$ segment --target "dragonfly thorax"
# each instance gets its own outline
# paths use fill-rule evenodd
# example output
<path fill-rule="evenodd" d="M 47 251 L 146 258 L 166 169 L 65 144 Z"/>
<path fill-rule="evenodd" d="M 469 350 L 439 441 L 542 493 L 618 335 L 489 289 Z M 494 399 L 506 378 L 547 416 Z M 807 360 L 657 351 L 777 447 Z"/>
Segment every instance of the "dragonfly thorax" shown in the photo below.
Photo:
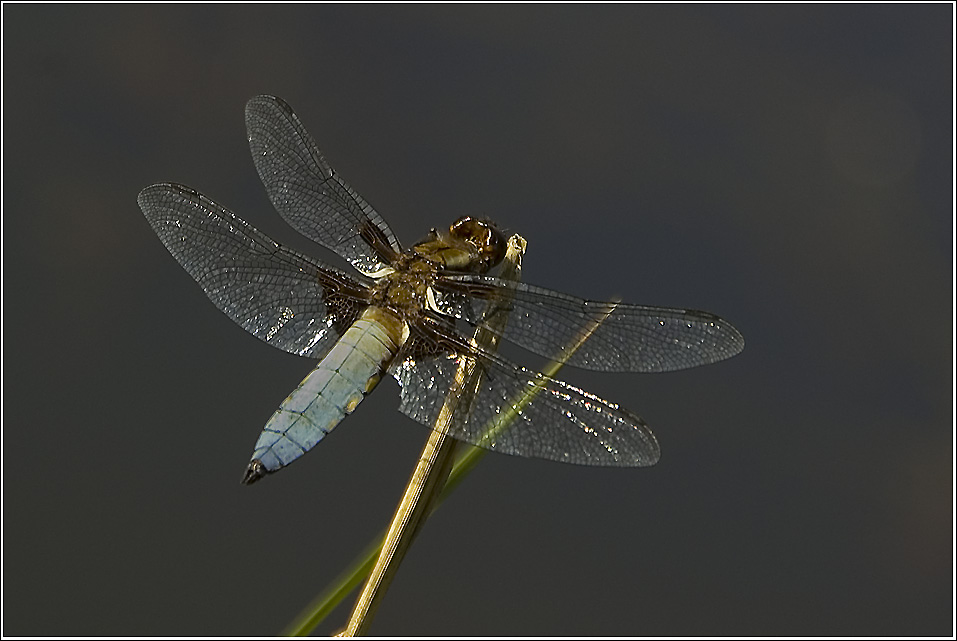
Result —
<path fill-rule="evenodd" d="M 436 266 L 424 258 L 409 256 L 408 260 L 400 262 L 396 269 L 379 278 L 374 286 L 372 300 L 374 304 L 390 308 L 404 316 L 417 313 L 427 306 L 429 291 L 436 278 L 437 270 Z"/>

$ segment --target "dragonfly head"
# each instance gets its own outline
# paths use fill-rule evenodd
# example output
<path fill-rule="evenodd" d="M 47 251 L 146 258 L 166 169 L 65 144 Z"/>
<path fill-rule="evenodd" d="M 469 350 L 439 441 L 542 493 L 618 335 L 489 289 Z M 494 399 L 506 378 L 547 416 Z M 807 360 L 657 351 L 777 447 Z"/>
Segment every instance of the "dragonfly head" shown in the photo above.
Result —
<path fill-rule="evenodd" d="M 507 248 L 507 242 L 503 234 L 489 221 L 475 218 L 471 216 L 463 216 L 457 220 L 450 226 L 449 233 L 452 238 L 466 245 L 473 255 L 474 268 L 483 273 L 500 263 L 504 258 Z"/>
<path fill-rule="evenodd" d="M 491 222 L 465 215 L 454 222 L 447 232 L 432 229 L 427 237 L 412 247 L 410 251 L 411 255 L 422 257 L 434 264 L 450 270 L 484 274 L 503 260 L 507 250 L 507 240 Z"/>

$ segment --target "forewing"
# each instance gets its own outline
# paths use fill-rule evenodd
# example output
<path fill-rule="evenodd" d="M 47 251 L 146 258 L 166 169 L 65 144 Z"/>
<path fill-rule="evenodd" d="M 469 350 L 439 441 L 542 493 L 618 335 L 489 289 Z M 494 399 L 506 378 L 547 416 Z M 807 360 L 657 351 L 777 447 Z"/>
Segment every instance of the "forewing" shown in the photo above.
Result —
<path fill-rule="evenodd" d="M 444 276 L 439 286 L 449 291 L 450 298 L 460 302 L 468 298 L 477 301 L 506 300 L 511 313 L 501 337 L 546 358 L 562 361 L 570 351 L 566 364 L 592 370 L 622 372 L 659 372 L 683 369 L 719 361 L 739 353 L 744 348 L 744 339 L 731 323 L 715 315 L 702 311 L 585 300 L 543 288 L 487 276 L 465 274 Z M 473 312 L 457 312 L 456 316 L 472 323 L 479 316 Z M 589 338 L 575 351 L 576 346 L 587 332 Z"/>
<path fill-rule="evenodd" d="M 247 331 L 273 346 L 298 355 L 319 358 L 327 352 L 339 337 L 341 329 L 358 312 L 359 301 L 350 300 L 350 294 L 361 291 L 361 285 L 342 272 L 278 244 L 229 211 L 188 187 L 166 183 L 149 186 L 139 194 L 138 203 L 153 229 L 173 256 L 197 282 L 216 306 Z"/>
<path fill-rule="evenodd" d="M 463 360 L 474 359 L 479 365 L 481 377 L 471 405 L 457 408 L 448 431 L 453 437 L 492 451 L 584 465 L 629 467 L 654 465 L 660 456 L 656 438 L 642 419 L 629 411 L 565 383 L 511 364 L 499 356 L 485 351 L 481 357 L 467 356 L 464 352 L 431 357 L 397 358 L 389 370 L 401 386 L 401 411 L 417 422 L 434 427 Z"/>
<path fill-rule="evenodd" d="M 340 177 L 325 160 L 317 145 L 288 104 L 274 96 L 257 96 L 246 104 L 246 120 L 249 143 L 254 163 L 271 201 L 278 212 L 292 227 L 312 240 L 336 252 L 349 261 L 361 272 L 371 275 L 385 266 L 381 256 L 368 244 L 372 236 L 396 253 L 402 250 L 392 231 L 375 210 Z"/>

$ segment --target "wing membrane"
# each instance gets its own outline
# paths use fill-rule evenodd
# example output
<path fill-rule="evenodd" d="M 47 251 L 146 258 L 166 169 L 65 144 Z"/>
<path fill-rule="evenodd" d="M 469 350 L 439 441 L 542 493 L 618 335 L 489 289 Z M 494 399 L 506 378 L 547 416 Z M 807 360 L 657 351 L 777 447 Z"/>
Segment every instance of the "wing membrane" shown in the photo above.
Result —
<path fill-rule="evenodd" d="M 216 306 L 240 326 L 270 345 L 298 355 L 319 358 L 327 352 L 339 337 L 339 327 L 358 311 L 358 303 L 350 303 L 345 294 L 362 288 L 348 275 L 278 244 L 222 207 L 190 188 L 174 184 L 165 183 L 147 187 L 138 195 L 138 202 L 152 228 L 173 256 L 197 282 Z"/>
<path fill-rule="evenodd" d="M 401 411 L 414 420 L 430 427 L 434 426 L 462 359 L 476 359 L 483 374 L 469 412 L 467 407 L 457 410 L 448 431 L 453 437 L 492 451 L 584 465 L 629 467 L 653 465 L 659 459 L 659 448 L 654 435 L 642 419 L 629 411 L 565 383 L 511 364 L 496 354 L 483 352 L 481 356 L 456 354 L 419 358 L 397 358 L 389 370 L 401 386 Z M 513 412 L 515 417 L 503 427 L 488 434 L 487 429 L 490 423 Z M 541 391 L 524 405 L 521 401 L 528 391 L 540 387 Z"/>
<path fill-rule="evenodd" d="M 454 300 L 466 300 L 460 294 L 466 293 L 476 300 L 511 300 L 506 304 L 511 310 L 508 323 L 501 337 L 546 358 L 561 360 L 569 346 L 575 343 L 583 328 L 601 321 L 586 343 L 568 358 L 566 364 L 592 370 L 622 372 L 660 372 L 682 369 L 719 361 L 739 353 L 744 348 L 744 339 L 731 323 L 715 315 L 700 311 L 585 300 L 543 288 L 487 276 L 465 274 L 443 276 L 442 287 L 451 291 Z M 474 312 L 457 316 L 469 322 L 478 317 Z"/>
<path fill-rule="evenodd" d="M 327 163 L 316 144 L 293 111 L 283 100 L 272 96 L 257 96 L 246 104 L 246 120 L 249 143 L 254 163 L 270 198 L 278 213 L 295 229 L 312 240 L 336 252 L 349 261 L 361 272 L 370 275 L 385 266 L 363 235 L 373 233 L 396 253 L 401 251 L 400 245 L 387 224 L 364 199 L 351 188 Z"/>

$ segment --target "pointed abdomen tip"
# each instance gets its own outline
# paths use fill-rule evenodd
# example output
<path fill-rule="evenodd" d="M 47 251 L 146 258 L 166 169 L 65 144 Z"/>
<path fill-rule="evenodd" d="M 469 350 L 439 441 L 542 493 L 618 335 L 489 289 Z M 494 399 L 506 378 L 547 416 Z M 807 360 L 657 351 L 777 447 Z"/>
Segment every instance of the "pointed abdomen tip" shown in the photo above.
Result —
<path fill-rule="evenodd" d="M 242 483 L 246 485 L 252 484 L 260 479 L 268 473 L 268 471 L 259 459 L 253 459 L 247 467 L 242 479 Z"/>

